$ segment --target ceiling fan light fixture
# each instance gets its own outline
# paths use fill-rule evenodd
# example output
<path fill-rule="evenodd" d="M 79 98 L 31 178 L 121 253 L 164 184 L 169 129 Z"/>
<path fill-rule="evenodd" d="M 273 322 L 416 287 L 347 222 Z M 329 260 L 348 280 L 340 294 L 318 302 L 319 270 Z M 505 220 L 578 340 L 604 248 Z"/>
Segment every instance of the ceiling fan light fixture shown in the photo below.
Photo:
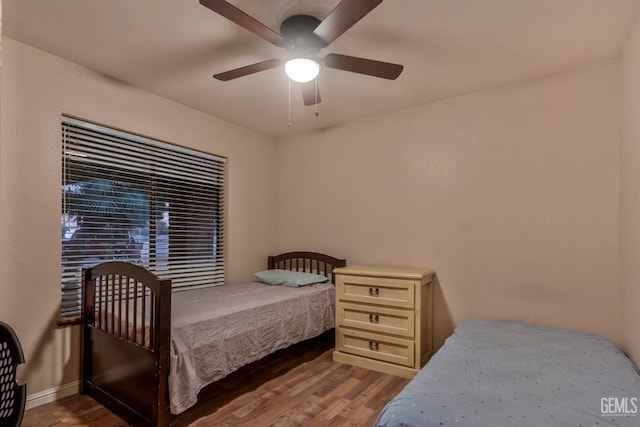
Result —
<path fill-rule="evenodd" d="M 287 61 L 285 65 L 285 71 L 288 77 L 293 80 L 300 83 L 305 83 L 310 81 L 317 77 L 319 73 L 320 67 L 317 61 L 307 58 L 294 58 Z"/>

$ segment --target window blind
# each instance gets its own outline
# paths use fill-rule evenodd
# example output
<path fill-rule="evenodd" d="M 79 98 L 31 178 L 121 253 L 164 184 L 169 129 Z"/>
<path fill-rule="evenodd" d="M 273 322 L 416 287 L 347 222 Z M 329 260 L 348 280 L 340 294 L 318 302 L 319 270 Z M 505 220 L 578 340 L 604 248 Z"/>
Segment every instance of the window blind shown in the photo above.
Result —
<path fill-rule="evenodd" d="M 224 284 L 224 245 L 225 159 L 220 157 L 63 116 L 62 123 L 62 270 L 62 292 L 61 315 L 63 319 L 79 318 L 81 308 L 81 269 L 111 260 L 121 260 L 141 265 L 164 279 L 171 279 L 174 290 Z"/>

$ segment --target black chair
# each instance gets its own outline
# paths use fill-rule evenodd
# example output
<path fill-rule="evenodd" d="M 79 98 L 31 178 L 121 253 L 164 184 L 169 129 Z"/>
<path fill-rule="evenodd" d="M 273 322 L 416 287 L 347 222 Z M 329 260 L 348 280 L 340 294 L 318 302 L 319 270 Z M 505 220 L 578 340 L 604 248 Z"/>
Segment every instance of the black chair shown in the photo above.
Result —
<path fill-rule="evenodd" d="M 26 399 L 26 385 L 18 385 L 16 379 L 17 365 L 24 363 L 24 357 L 22 348 L 18 339 L 15 333 L 11 327 L 5 323 L 0 321 L 0 427 L 16 427 L 20 426 L 24 414 Z"/>

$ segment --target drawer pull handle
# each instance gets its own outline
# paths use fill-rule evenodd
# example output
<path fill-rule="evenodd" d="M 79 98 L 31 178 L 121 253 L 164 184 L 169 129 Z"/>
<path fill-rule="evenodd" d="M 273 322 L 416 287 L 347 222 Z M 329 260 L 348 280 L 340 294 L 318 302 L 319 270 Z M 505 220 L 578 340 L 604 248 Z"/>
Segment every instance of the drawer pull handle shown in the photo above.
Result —
<path fill-rule="evenodd" d="M 378 351 L 379 349 L 379 343 L 374 341 L 369 341 L 369 349 L 373 351 Z"/>
<path fill-rule="evenodd" d="M 374 288 L 370 287 L 369 290 L 369 295 L 373 297 L 378 297 L 379 295 L 379 288 Z"/>
<path fill-rule="evenodd" d="M 379 315 L 377 314 L 369 314 L 369 319 L 370 323 L 374 323 L 375 324 L 379 323 Z"/>

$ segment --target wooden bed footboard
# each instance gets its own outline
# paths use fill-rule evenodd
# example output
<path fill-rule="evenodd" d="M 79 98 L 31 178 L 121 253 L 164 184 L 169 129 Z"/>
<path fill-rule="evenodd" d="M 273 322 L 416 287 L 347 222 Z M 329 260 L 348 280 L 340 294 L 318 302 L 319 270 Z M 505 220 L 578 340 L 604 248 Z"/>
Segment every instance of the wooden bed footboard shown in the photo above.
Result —
<path fill-rule="evenodd" d="M 104 263 L 85 270 L 83 288 L 82 355 L 81 393 L 92 396 L 124 417 L 141 421 L 145 424 L 163 426 L 168 425 L 170 417 L 168 389 L 171 303 L 171 280 L 162 280 L 142 267 L 118 261 Z"/>
<path fill-rule="evenodd" d="M 156 275 L 139 266 L 114 260 L 84 270 L 81 358 L 81 393 L 93 397 L 134 425 L 168 426 L 171 418 L 168 385 L 170 366 L 171 314 L 171 280 L 160 280 Z M 347 265 L 345 260 L 314 252 L 290 252 L 268 257 L 268 268 L 310 272 L 325 275 L 333 280 L 333 269 Z"/>

